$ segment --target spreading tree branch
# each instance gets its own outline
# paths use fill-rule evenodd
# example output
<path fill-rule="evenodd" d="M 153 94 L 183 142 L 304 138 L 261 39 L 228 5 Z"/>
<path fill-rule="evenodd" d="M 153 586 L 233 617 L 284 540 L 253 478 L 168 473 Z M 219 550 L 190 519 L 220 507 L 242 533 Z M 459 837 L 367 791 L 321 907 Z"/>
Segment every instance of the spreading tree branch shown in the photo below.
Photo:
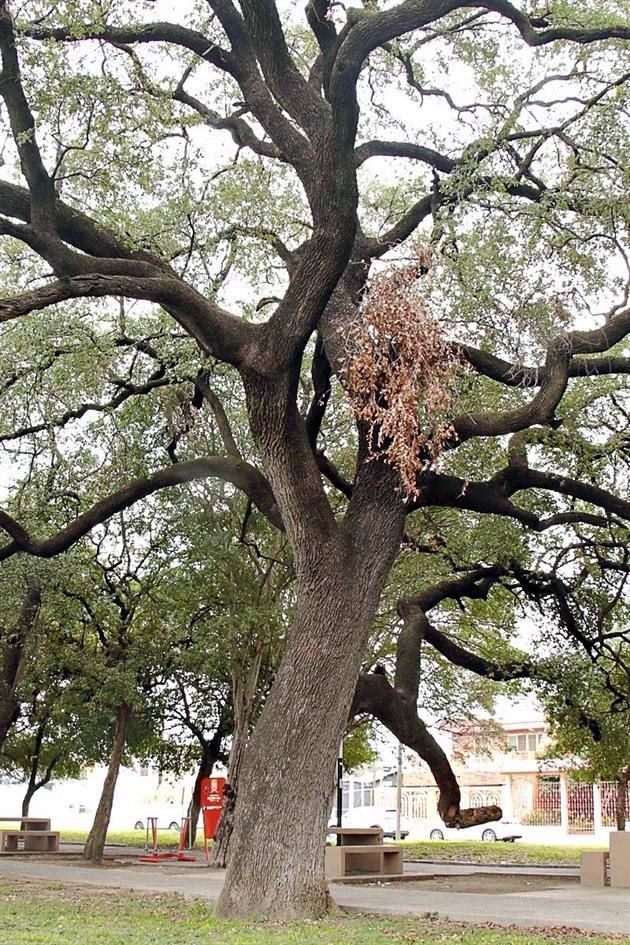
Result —
<path fill-rule="evenodd" d="M 14 519 L 4 511 L 0 511 L 0 527 L 14 539 L 0 549 L 0 561 L 20 552 L 42 557 L 52 557 L 66 550 L 96 526 L 104 522 L 114 514 L 161 489 L 182 483 L 216 477 L 231 483 L 248 495 L 257 507 L 276 528 L 282 529 L 283 525 L 276 503 L 268 483 L 262 474 L 247 462 L 233 457 L 206 457 L 179 463 L 145 477 L 141 477 L 96 503 L 67 526 L 48 538 L 42 539 L 34 538 Z"/>

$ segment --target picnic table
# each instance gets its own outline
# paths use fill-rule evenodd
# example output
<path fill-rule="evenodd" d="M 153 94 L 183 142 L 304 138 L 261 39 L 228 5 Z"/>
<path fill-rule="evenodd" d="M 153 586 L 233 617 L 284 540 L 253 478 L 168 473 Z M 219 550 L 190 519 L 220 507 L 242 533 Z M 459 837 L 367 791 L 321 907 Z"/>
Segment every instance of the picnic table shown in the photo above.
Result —
<path fill-rule="evenodd" d="M 0 816 L 0 844 L 0 854 L 17 852 L 21 849 L 25 852 L 59 852 L 59 832 L 50 830 L 51 823 L 49 818 Z M 17 824 L 17 827 L 6 828 L 4 824 Z"/>

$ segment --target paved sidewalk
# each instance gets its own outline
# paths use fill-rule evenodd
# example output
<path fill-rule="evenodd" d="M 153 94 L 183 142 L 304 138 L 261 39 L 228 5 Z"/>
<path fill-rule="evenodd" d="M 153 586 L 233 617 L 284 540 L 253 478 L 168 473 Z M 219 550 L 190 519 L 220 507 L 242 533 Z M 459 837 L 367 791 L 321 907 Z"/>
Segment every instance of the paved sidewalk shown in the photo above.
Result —
<path fill-rule="evenodd" d="M 482 874 L 508 876 L 546 876 L 552 879 L 566 877 L 579 878 L 579 866 L 531 866 L 494 864 L 488 865 L 484 864 L 464 863 L 413 861 L 404 861 L 403 866 L 404 874 L 431 875 L 459 875 Z"/>
<path fill-rule="evenodd" d="M 477 923 L 490 922 L 502 925 L 545 928 L 567 926 L 597 932 L 630 933 L 630 890 L 587 888 L 571 882 L 557 884 L 549 890 L 515 893 L 491 894 L 426 891 L 404 882 L 370 886 L 331 884 L 331 894 L 340 907 L 357 912 L 422 916 L 428 913 L 461 922 Z M 194 864 L 112 867 L 105 868 L 12 858 L 0 860 L 0 881 L 16 877 L 66 883 L 73 885 L 81 884 L 149 892 L 174 892 L 215 901 L 220 891 L 225 874 Z M 432 869 L 421 875 L 444 874 L 443 869 L 432 864 Z"/>

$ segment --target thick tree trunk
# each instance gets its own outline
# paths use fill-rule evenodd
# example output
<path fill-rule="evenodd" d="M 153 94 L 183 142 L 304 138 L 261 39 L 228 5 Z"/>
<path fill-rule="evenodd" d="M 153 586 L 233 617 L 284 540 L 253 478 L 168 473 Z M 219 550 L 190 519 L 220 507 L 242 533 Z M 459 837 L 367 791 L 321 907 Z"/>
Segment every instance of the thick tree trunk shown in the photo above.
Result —
<path fill-rule="evenodd" d="M 13 691 L 0 679 L 0 750 L 2 749 L 9 733 L 19 717 L 20 711 L 18 702 Z"/>
<path fill-rule="evenodd" d="M 83 853 L 84 858 L 94 863 L 101 863 L 111 814 L 115 789 L 125 745 L 127 727 L 131 714 L 131 707 L 122 704 L 118 709 L 113 744 L 107 773 L 92 827 L 88 836 Z"/>
<path fill-rule="evenodd" d="M 630 769 L 620 773 L 617 779 L 616 808 L 616 830 L 625 832 L 627 820 L 628 794 L 628 787 L 630 780 Z"/>
<path fill-rule="evenodd" d="M 346 722 L 369 631 L 390 559 L 385 555 L 385 570 L 376 567 L 369 573 L 352 565 L 352 551 L 342 542 L 314 549 L 310 581 L 306 576 L 299 595 L 296 618 L 288 639 L 286 654 L 270 696 L 248 745 L 237 792 L 233 832 L 225 885 L 217 906 L 218 915 L 261 915 L 281 917 L 321 917 L 327 906 L 327 893 L 323 870 L 325 829 L 327 825 L 337 749 Z M 395 529 L 392 540 L 396 546 L 400 537 Z"/>
<path fill-rule="evenodd" d="M 345 520 L 339 525 L 325 494 L 305 426 L 295 407 L 297 367 L 285 375 L 272 377 L 251 373 L 243 374 L 251 427 L 262 454 L 294 557 L 298 591 L 295 618 L 287 639 L 285 654 L 271 691 L 247 747 L 237 793 L 229 859 L 224 887 L 216 907 L 220 916 L 320 917 L 329 903 L 324 875 L 324 843 L 338 747 L 346 723 L 369 633 L 383 586 L 401 543 L 405 512 L 395 472 L 384 463 L 361 461 Z"/>

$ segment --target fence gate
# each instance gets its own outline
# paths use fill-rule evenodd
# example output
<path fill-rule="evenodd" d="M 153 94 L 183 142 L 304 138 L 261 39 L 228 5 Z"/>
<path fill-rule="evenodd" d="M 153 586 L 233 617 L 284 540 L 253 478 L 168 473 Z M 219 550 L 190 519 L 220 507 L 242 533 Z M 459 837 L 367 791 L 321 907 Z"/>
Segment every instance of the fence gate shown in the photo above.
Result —
<path fill-rule="evenodd" d="M 561 795 L 560 780 L 558 776 L 539 777 L 536 788 L 533 809 L 523 817 L 523 823 L 532 826 L 561 826 Z"/>

